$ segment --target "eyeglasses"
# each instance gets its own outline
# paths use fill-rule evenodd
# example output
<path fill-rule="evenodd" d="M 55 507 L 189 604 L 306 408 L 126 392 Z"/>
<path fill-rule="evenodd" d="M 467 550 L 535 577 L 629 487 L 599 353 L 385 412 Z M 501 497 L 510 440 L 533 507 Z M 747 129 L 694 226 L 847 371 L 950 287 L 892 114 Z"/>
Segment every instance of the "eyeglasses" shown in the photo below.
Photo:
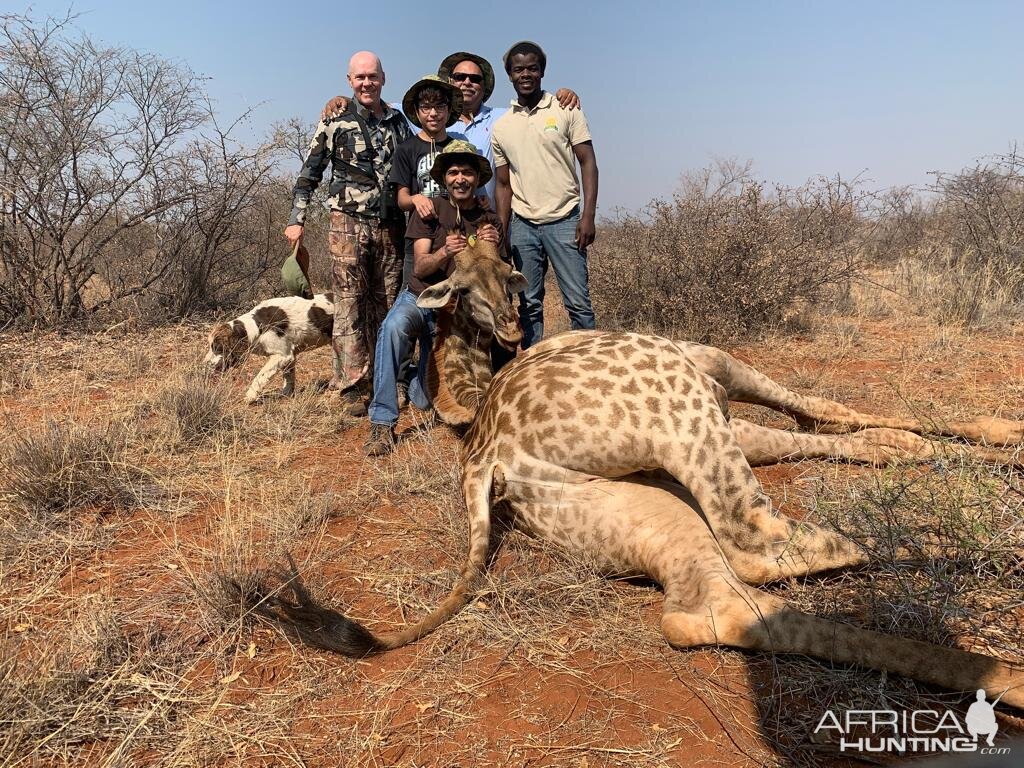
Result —
<path fill-rule="evenodd" d="M 461 82 L 468 80 L 472 83 L 477 84 L 481 84 L 484 79 L 483 75 L 472 73 L 460 73 L 451 73 L 451 79 L 456 82 Z"/>
<path fill-rule="evenodd" d="M 433 111 L 440 113 L 441 112 L 449 110 L 449 103 L 430 103 L 428 104 L 418 104 L 417 109 L 426 113 Z"/>

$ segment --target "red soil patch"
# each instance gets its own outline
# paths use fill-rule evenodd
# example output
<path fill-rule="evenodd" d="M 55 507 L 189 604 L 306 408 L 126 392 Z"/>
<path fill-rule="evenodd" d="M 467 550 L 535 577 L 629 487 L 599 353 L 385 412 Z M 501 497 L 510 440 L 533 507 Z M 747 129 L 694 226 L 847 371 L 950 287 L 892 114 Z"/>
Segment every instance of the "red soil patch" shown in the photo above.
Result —
<path fill-rule="evenodd" d="M 240 646 L 233 656 L 204 659 L 186 675 L 189 689 L 226 685 L 223 707 L 259 709 L 289 690 L 307 691 L 290 705 L 286 730 L 309 765 L 684 765 L 712 763 L 729 766 L 762 765 L 790 760 L 769 747 L 763 702 L 772 691 L 759 689 L 743 662 L 763 667 L 757 658 L 714 650 L 680 653 L 653 643 L 661 608 L 655 598 L 634 617 L 641 641 L 604 658 L 581 642 L 586 626 L 566 635 L 566 652 L 540 659 L 510 640 L 497 648 L 476 645 L 460 633 L 473 630 L 470 619 L 461 618 L 421 643 L 371 659 L 354 661 L 292 647 L 282 634 L 261 626 L 252 634 L 253 658 Z M 61 597 L 50 610 L 84 595 L 101 595 L 139 606 L 156 593 L 182 600 L 183 572 L 207 569 L 212 534 L 225 514 L 225 501 L 206 501 L 183 516 L 136 511 L 117 526 L 116 541 L 84 561 L 67 563 L 54 586 Z M 907 368 L 907 353 L 922 346 L 926 330 L 894 328 L 885 323 L 864 323 L 862 345 L 838 361 L 828 355 L 828 342 L 786 341 L 783 354 L 761 345 L 745 345 L 737 355 L 786 382 L 795 371 L 826 372 L 833 383 L 851 388 L 855 407 L 900 414 L 905 404 L 889 385 Z M 417 563 L 403 562 L 402 542 L 418 534 L 413 499 L 378 499 L 368 515 L 358 509 L 330 520 L 322 538 L 334 548 L 357 547 L 360 563 L 376 560 L 380 571 L 408 569 L 457 571 L 464 552 L 437 550 L 425 539 Z M 936 361 L 916 361 L 913 398 L 943 398 L 951 394 L 979 412 L 994 404 L 992 392 L 1024 376 L 1024 350 L 997 339 L 975 339 L 978 358 L 999 358 L 1000 367 L 959 366 L 957 349 L 940 350 Z M 284 464 L 288 471 L 306 478 L 312 493 L 349 494 L 356 485 L 372 481 L 361 447 L 367 431 L 362 424 L 316 440 Z M 318 565 L 316 575 L 336 603 L 377 628 L 412 619 L 400 606 L 356 580 L 359 569 L 345 558 Z M 798 518 L 804 514 L 794 489 L 821 466 L 806 463 L 756 469 L 757 475 L 781 511 Z M 33 403 L 31 391 L 3 397 L 0 410 L 22 424 L 42 421 L 56 405 Z M 138 386 L 119 382 L 72 403 L 78 419 L 105 402 L 133 397 Z M 339 753 L 337 734 L 359 732 L 363 746 L 357 754 Z M 236 764 L 268 765 L 256 750 Z M 147 749 L 133 753 L 141 765 L 161 752 Z M 1003 415 L 1022 417 L 1024 404 L 1016 402 Z M 443 443 L 456 439 L 440 427 L 434 437 Z M 831 758 L 801 753 L 802 760 L 834 762 Z M 202 644 L 205 630 L 194 625 L 195 642 Z M 303 358 L 299 374 L 319 364 Z M 174 359 L 159 354 L 161 365 L 172 366 Z M 499 572 L 507 563 L 500 555 L 494 566 Z M 381 693 L 391 681 L 400 681 L 390 693 Z M 454 740 L 437 740 L 438 734 L 455 734 Z M 324 408 L 338 406 L 324 394 Z M 438 664 L 451 673 L 437 676 Z M 231 683 L 217 682 L 238 672 Z"/>

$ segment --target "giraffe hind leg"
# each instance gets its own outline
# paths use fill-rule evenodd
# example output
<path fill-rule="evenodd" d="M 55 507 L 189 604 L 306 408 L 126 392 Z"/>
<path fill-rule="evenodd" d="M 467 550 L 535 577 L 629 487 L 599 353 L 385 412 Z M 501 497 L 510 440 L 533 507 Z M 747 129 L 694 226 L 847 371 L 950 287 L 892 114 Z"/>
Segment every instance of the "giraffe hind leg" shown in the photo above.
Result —
<path fill-rule="evenodd" d="M 1012 446 L 1024 443 L 1024 422 L 992 417 L 981 417 L 968 421 L 922 420 L 866 414 L 834 401 L 815 396 L 796 393 L 720 349 L 691 343 L 678 343 L 685 354 L 700 370 L 724 387 L 730 400 L 755 404 L 789 415 L 804 429 L 820 432 L 840 432 L 874 428 L 886 428 L 939 436 L 956 437 L 997 446 Z"/>
<path fill-rule="evenodd" d="M 757 425 L 741 419 L 731 419 L 730 426 L 750 466 L 762 466 L 806 459 L 836 459 L 882 467 L 898 462 L 925 462 L 945 458 L 973 458 L 996 465 L 1020 468 L 1024 465 L 1024 457 L 1020 453 L 974 446 L 955 445 L 926 439 L 908 431 L 883 428 L 870 428 L 850 434 L 813 434 L 776 429 Z"/>

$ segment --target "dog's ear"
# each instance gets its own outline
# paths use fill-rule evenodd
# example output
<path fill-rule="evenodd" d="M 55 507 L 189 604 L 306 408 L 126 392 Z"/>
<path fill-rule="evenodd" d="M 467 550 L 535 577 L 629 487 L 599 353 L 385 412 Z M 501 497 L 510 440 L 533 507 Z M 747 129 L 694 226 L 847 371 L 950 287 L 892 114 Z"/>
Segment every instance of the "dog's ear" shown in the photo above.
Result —
<path fill-rule="evenodd" d="M 232 345 L 232 327 L 226 323 L 220 323 L 212 330 L 210 341 L 210 345 L 213 350 L 220 353 Z"/>
<path fill-rule="evenodd" d="M 239 358 L 247 354 L 250 347 L 250 342 L 245 325 L 242 321 L 235 319 L 230 326 L 230 337 L 228 341 L 230 345 L 232 355 Z"/>

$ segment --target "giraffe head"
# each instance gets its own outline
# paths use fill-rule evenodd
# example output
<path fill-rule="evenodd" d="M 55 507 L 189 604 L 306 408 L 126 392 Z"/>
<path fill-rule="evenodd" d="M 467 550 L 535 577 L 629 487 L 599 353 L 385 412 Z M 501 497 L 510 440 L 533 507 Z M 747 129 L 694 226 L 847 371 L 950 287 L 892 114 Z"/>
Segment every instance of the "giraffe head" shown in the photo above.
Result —
<path fill-rule="evenodd" d="M 423 308 L 449 311 L 452 316 L 453 323 L 475 331 L 489 344 L 489 337 L 496 338 L 501 345 L 513 351 L 523 338 L 516 309 L 512 302 L 512 295 L 525 290 L 527 282 L 525 277 L 499 258 L 496 246 L 490 242 L 479 241 L 455 256 L 455 268 L 449 277 L 440 283 L 426 288 L 419 296 L 417 304 Z"/>

